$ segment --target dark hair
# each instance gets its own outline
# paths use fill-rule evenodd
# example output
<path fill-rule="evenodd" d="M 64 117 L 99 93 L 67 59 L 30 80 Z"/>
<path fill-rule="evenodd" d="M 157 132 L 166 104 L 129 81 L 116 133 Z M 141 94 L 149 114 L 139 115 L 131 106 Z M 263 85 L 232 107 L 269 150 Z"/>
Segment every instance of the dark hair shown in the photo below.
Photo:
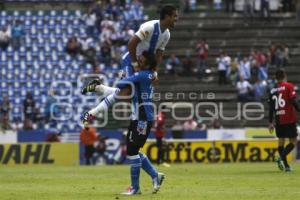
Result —
<path fill-rule="evenodd" d="M 177 8 L 175 6 L 171 5 L 166 5 L 162 7 L 160 13 L 160 18 L 161 20 L 165 19 L 166 16 L 172 16 L 173 12 L 177 10 Z"/>
<path fill-rule="evenodd" d="M 283 80 L 285 78 L 286 74 L 285 70 L 283 69 L 278 69 L 275 74 L 276 79 L 279 80 Z"/>
<path fill-rule="evenodd" d="M 146 63 L 149 67 L 149 69 L 154 70 L 156 68 L 157 64 L 156 58 L 154 54 L 147 51 L 145 51 L 141 54 L 146 58 Z"/>

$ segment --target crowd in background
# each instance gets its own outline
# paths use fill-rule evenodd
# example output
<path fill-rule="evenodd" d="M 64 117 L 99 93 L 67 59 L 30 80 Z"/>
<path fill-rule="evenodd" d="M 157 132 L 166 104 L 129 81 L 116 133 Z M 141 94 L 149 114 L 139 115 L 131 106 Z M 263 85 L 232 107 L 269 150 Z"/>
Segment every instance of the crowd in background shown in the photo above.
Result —
<path fill-rule="evenodd" d="M 145 20 L 142 3 L 138 0 L 127 1 L 122 3 L 114 0 L 108 1 L 97 1 L 89 8 L 87 13 L 81 19 L 86 28 L 86 34 L 82 37 L 74 36 L 69 39 L 66 45 L 66 52 L 73 56 L 78 56 L 79 53 L 85 58 L 87 62 L 91 64 L 93 68 L 93 73 L 101 73 L 103 68 L 111 68 L 118 69 L 121 57 L 127 50 L 127 44 L 129 40 L 137 30 L 139 26 L 139 24 Z"/>
<path fill-rule="evenodd" d="M 116 73 L 114 76 L 117 76 L 117 71 L 119 70 L 121 57 L 127 50 L 127 45 L 129 40 L 133 35 L 140 25 L 146 18 L 143 11 L 143 6 L 140 0 L 119 1 L 117 0 L 104 0 L 100 1 L 96 1 L 90 6 L 85 14 L 80 18 L 81 22 L 85 28 L 85 34 L 81 36 L 74 35 L 68 39 L 65 48 L 65 52 L 74 58 L 82 55 L 87 63 L 91 64 L 93 70 L 89 73 L 105 73 L 102 69 L 106 68 L 115 69 Z M 56 122 L 52 118 L 58 111 L 51 110 L 51 106 L 57 101 L 54 97 L 54 91 L 49 91 L 46 102 L 44 113 L 40 113 L 40 108 L 37 107 L 32 93 L 28 91 L 23 103 L 23 115 L 22 119 L 14 119 L 14 127 L 10 125 L 11 116 L 9 114 L 12 108 L 7 96 L 3 96 L 0 106 L 0 113 L 1 129 L 13 129 L 18 130 L 22 129 L 27 130 L 37 129 L 45 124 L 50 124 L 50 127 L 56 127 Z M 17 20 L 10 26 L 1 26 L 0 31 L 0 51 L 6 51 L 9 46 L 16 50 L 23 46 L 26 34 L 22 20 Z"/>

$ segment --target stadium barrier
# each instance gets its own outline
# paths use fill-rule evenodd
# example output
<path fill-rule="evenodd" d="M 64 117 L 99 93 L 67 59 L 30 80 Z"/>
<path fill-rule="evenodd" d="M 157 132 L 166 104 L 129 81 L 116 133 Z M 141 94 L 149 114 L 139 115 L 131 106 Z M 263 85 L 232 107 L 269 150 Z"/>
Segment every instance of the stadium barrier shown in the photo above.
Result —
<path fill-rule="evenodd" d="M 0 131 L 0 144 L 8 144 L 17 143 L 17 132 L 9 130 L 5 131 Z"/>
<path fill-rule="evenodd" d="M 60 165 L 64 166 L 75 165 L 79 165 L 79 147 L 78 143 L 24 143 L 20 144 L 0 144 L 0 165 Z"/>
<path fill-rule="evenodd" d="M 213 141 L 179 140 L 174 141 L 170 140 L 165 144 L 165 156 L 166 162 L 173 163 L 220 163 L 243 162 L 271 162 L 275 161 L 275 156 L 277 156 L 277 140 L 252 140 L 230 141 Z M 147 154 L 147 155 L 151 161 L 155 161 L 157 158 L 157 148 L 155 142 L 147 142 L 143 148 L 142 151 Z M 288 157 L 288 160 L 291 161 L 292 159 L 291 153 Z"/>
<path fill-rule="evenodd" d="M 167 161 L 174 163 L 199 162 L 199 163 L 228 162 L 262 162 L 273 161 L 277 146 L 277 141 L 274 136 L 269 134 L 267 128 L 253 129 L 224 129 L 201 131 L 183 131 L 176 133 L 179 139 L 173 139 L 174 134 L 171 130 L 167 130 L 166 135 L 166 139 L 167 143 L 166 147 Z M 9 131 L 0 134 L 0 144 L 15 144 L 11 147 L 4 145 L 0 146 L 0 164 L 24 164 L 28 163 L 35 164 L 43 164 L 43 157 L 47 161 L 46 153 L 47 143 L 43 143 L 50 130 L 39 130 L 35 131 L 20 131 L 17 133 Z M 62 143 L 51 143 L 50 148 L 53 153 L 49 154 L 49 160 L 54 159 L 54 162 L 49 164 L 69 165 L 85 163 L 84 156 L 84 150 L 83 145 L 79 145 L 79 133 L 68 134 L 64 133 L 62 139 Z M 101 135 L 109 138 L 105 141 L 107 146 L 105 155 L 108 159 L 107 164 L 113 163 L 114 159 L 120 155 L 120 145 L 124 139 L 124 130 L 101 130 Z M 143 150 L 149 155 L 150 159 L 155 160 L 157 149 L 154 142 L 155 138 L 152 131 L 148 142 Z M 63 153 L 54 153 L 59 151 L 64 153 L 67 152 L 64 145 L 71 143 L 76 146 L 76 150 L 72 150 L 72 157 L 68 157 L 65 162 L 61 162 Z M 37 148 L 40 152 L 34 154 L 27 162 L 26 151 L 29 153 Z M 22 143 L 26 146 L 30 143 L 34 146 L 31 147 L 23 147 L 17 142 Z M 300 150 L 296 152 L 296 158 L 300 159 Z M 36 147 L 37 142 L 40 146 Z M 292 160 L 292 156 L 288 159 Z M 37 159 L 36 154 L 39 154 Z M 55 149 L 61 149 L 56 151 Z"/>

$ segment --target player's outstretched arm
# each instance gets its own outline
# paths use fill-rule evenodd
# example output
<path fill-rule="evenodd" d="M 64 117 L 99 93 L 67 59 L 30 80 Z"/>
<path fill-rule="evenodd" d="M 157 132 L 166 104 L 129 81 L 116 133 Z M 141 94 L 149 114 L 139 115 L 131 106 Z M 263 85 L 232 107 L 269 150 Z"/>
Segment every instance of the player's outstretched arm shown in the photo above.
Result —
<path fill-rule="evenodd" d="M 136 50 L 137 46 L 141 40 L 138 36 L 134 35 L 130 40 L 128 44 L 128 47 L 131 60 L 133 66 L 135 69 L 138 65 L 138 61 L 136 55 Z"/>

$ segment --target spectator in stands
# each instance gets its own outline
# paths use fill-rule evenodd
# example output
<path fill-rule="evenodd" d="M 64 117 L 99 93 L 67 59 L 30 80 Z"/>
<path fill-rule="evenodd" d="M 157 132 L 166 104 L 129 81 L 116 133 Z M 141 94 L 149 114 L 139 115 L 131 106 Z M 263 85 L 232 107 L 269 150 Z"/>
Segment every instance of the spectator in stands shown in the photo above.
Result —
<path fill-rule="evenodd" d="M 134 21 L 135 19 L 136 25 L 135 23 L 135 28 L 138 28 L 138 26 L 144 19 L 143 10 L 143 8 L 144 10 L 143 5 L 140 1 L 141 0 L 133 0 L 131 4 L 131 8 L 133 16 Z"/>
<path fill-rule="evenodd" d="M 5 132 L 7 130 L 12 130 L 12 128 L 9 122 L 9 120 L 8 115 L 3 116 L 0 120 L 1 120 L 0 129 L 0 133 L 3 132 Z"/>
<path fill-rule="evenodd" d="M 227 76 L 228 76 L 228 78 L 233 86 L 235 86 L 238 79 L 239 66 L 238 59 L 239 58 L 235 58 L 233 62 L 231 64 L 229 69 L 230 69 Z"/>
<path fill-rule="evenodd" d="M 256 64 L 257 62 L 258 67 L 262 67 L 260 66 L 266 67 L 267 63 L 267 58 L 265 54 L 264 54 L 262 50 L 257 50 L 259 51 L 254 51 L 254 56 L 253 56 L 255 60 Z"/>
<path fill-rule="evenodd" d="M 30 118 L 26 118 L 24 119 L 23 130 L 32 130 L 33 128 L 32 120 L 28 119 Z"/>
<path fill-rule="evenodd" d="M 24 28 L 21 21 L 20 20 L 16 20 L 15 24 L 12 28 L 12 45 L 14 49 L 17 49 L 22 46 L 23 40 L 24 40 L 25 32 Z"/>
<path fill-rule="evenodd" d="M 6 50 L 10 43 L 11 37 L 11 29 L 7 27 L 3 26 L 0 30 L 0 48 L 4 51 Z"/>
<path fill-rule="evenodd" d="M 276 56 L 277 49 L 277 45 L 273 42 L 272 42 L 270 47 L 269 48 L 269 54 L 268 52 L 269 56 L 269 59 L 271 66 L 275 66 L 277 61 L 277 54 Z"/>
<path fill-rule="evenodd" d="M 24 99 L 23 105 L 24 117 L 32 122 L 34 116 L 35 102 L 33 98 L 32 93 L 28 92 L 27 92 L 25 100 Z"/>
<path fill-rule="evenodd" d="M 93 39 L 96 27 L 96 23 L 97 17 L 95 13 L 94 13 L 90 8 L 88 12 L 86 15 L 85 14 L 83 18 L 85 22 L 86 26 L 86 34 L 89 36 L 87 37 L 92 37 Z"/>
<path fill-rule="evenodd" d="M 261 14 L 261 18 L 265 19 L 269 19 L 270 17 L 270 7 L 269 9 L 270 5 L 269 4 L 270 0 L 261 0 L 261 5 L 260 3 L 261 7 L 260 10 Z"/>
<path fill-rule="evenodd" d="M 180 66 L 180 61 L 178 57 L 176 57 L 176 56 L 173 52 L 173 55 L 172 53 L 168 59 L 167 59 L 166 63 L 166 67 L 165 72 L 166 74 L 175 75 L 176 73 L 176 68 Z"/>
<path fill-rule="evenodd" d="M 52 107 L 56 101 L 55 96 L 55 92 L 54 90 L 50 90 L 46 100 L 45 109 L 45 123 L 49 123 L 51 119 L 52 116 L 55 116 L 55 112 L 54 107 Z"/>
<path fill-rule="evenodd" d="M 192 11 L 196 10 L 197 2 L 196 0 L 184 0 L 184 12 L 187 13 L 191 11 Z"/>
<path fill-rule="evenodd" d="M 111 46 L 109 42 L 110 41 L 108 41 L 104 42 L 101 46 L 101 54 L 102 62 L 107 66 L 109 66 L 111 63 L 112 56 L 111 51 Z"/>
<path fill-rule="evenodd" d="M 44 121 L 44 115 L 41 113 L 39 108 L 34 108 L 34 113 L 33 118 L 32 120 L 34 129 L 39 129 L 43 127 Z"/>
<path fill-rule="evenodd" d="M 222 8 L 222 0 L 213 0 L 213 5 L 215 10 L 221 10 Z"/>
<path fill-rule="evenodd" d="M 278 47 L 276 53 L 276 59 L 277 57 L 276 62 L 277 60 L 276 64 L 276 68 L 277 66 L 278 68 L 286 66 L 287 62 L 288 64 L 289 56 L 289 48 L 285 45 L 278 45 Z"/>
<path fill-rule="evenodd" d="M 187 0 L 182 1 L 184 2 L 184 12 L 186 13 L 190 12 L 190 2 L 191 1 Z"/>
<path fill-rule="evenodd" d="M 293 9 L 292 0 L 281 0 L 283 8 L 283 11 L 286 12 L 292 12 Z"/>
<path fill-rule="evenodd" d="M 283 46 L 284 56 L 283 60 L 283 64 L 284 66 L 288 65 L 290 58 L 290 54 L 289 47 L 285 44 L 281 45 Z"/>
<path fill-rule="evenodd" d="M 251 80 L 251 64 L 249 59 L 246 55 L 243 60 L 240 64 L 239 71 L 239 76 L 240 76 L 244 77 L 242 78 L 246 80 Z"/>
<path fill-rule="evenodd" d="M 231 57 L 226 53 L 228 52 L 224 52 L 224 59 L 226 67 L 226 84 L 227 82 L 227 78 L 230 72 L 231 62 Z"/>
<path fill-rule="evenodd" d="M 207 129 L 207 125 L 205 124 L 203 119 L 201 119 L 203 118 L 199 116 L 197 119 L 197 129 L 203 131 Z"/>
<path fill-rule="evenodd" d="M 211 125 L 212 129 L 221 129 L 222 127 L 221 123 L 219 119 L 220 118 L 215 118 L 211 121 Z"/>
<path fill-rule="evenodd" d="M 196 47 L 196 51 L 198 55 L 197 58 L 198 78 L 202 78 L 203 74 L 204 74 L 207 67 L 207 62 L 209 50 L 209 47 L 207 43 L 206 44 L 206 39 L 202 39 L 197 45 Z"/>
<path fill-rule="evenodd" d="M 251 95 L 253 90 L 253 86 L 246 80 L 245 80 L 243 76 L 240 76 L 240 80 L 238 81 L 236 86 L 238 93 L 238 101 L 242 102 L 246 102 L 252 100 Z"/>
<path fill-rule="evenodd" d="M 187 52 L 185 57 L 182 62 L 182 75 L 187 76 L 189 76 L 193 74 L 193 62 L 188 52 Z"/>
<path fill-rule="evenodd" d="M 196 130 L 198 126 L 197 121 L 193 118 L 187 121 L 183 124 L 183 129 L 186 130 Z"/>
<path fill-rule="evenodd" d="M 235 0 L 225 0 L 225 6 L 226 12 L 234 12 L 235 10 Z"/>
<path fill-rule="evenodd" d="M 66 45 L 65 51 L 69 54 L 74 57 L 78 55 L 78 53 L 80 53 L 81 48 L 77 38 L 78 37 L 74 36 L 70 38 L 69 38 Z"/>
<path fill-rule="evenodd" d="M 101 34 L 101 22 L 103 18 L 103 13 L 104 13 L 103 9 L 105 1 L 97 1 L 92 5 L 91 9 L 92 11 L 90 12 L 95 13 L 96 17 L 95 27 L 97 28 L 99 34 L 100 32 Z"/>
<path fill-rule="evenodd" d="M 266 89 L 266 83 L 267 82 L 263 81 L 260 80 L 258 78 L 253 86 L 254 98 L 254 100 L 260 102 L 265 93 Z"/>
<path fill-rule="evenodd" d="M 251 22 L 254 16 L 254 10 L 255 0 L 245 0 L 244 3 L 243 12 L 245 21 L 248 21 L 250 19 Z"/>
<path fill-rule="evenodd" d="M 78 40 L 79 44 L 81 48 L 79 49 L 81 50 L 80 52 L 84 57 L 87 63 L 89 63 L 93 66 L 95 66 L 97 64 L 96 53 L 96 49 L 94 47 L 93 39 L 85 36 L 81 39 Z"/>
<path fill-rule="evenodd" d="M 80 140 L 82 144 L 83 144 L 85 149 L 85 153 L 86 165 L 89 165 L 94 164 L 93 155 L 95 152 L 95 148 L 94 146 L 95 142 L 99 140 L 99 137 L 96 132 L 96 129 L 90 126 L 88 127 L 83 128 L 80 134 Z"/>
<path fill-rule="evenodd" d="M 218 58 L 217 56 L 216 62 L 218 67 L 219 77 L 219 82 L 218 80 L 219 85 L 224 84 L 228 83 L 227 82 L 226 77 L 227 68 L 227 64 L 225 59 L 225 55 L 224 52 L 221 52 L 219 56 Z"/>
<path fill-rule="evenodd" d="M 9 115 L 9 114 L 12 108 L 11 104 L 9 100 L 8 96 L 3 96 L 3 98 L 1 102 L 0 103 L 0 120 L 3 117 L 8 117 L 8 120 L 10 116 Z"/>

